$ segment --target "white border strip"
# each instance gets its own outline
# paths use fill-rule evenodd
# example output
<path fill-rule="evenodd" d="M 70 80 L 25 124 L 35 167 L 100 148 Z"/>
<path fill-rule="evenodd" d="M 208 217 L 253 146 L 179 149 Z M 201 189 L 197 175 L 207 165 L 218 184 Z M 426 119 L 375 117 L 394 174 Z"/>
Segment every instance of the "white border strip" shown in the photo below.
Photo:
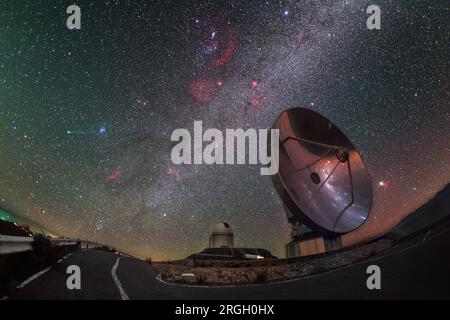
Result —
<path fill-rule="evenodd" d="M 45 269 L 38 272 L 27 279 L 15 288 L 20 289 L 21 289 L 28 284 L 34 280 L 38 278 L 47 272 L 51 270 L 53 266 L 50 266 Z M 72 254 L 74 252 L 71 252 L 62 258 L 57 261 L 57 263 L 59 263 L 61 262 Z"/>
<path fill-rule="evenodd" d="M 66 256 L 65 256 L 57 261 L 57 263 L 60 263 L 71 255 L 73 252 L 68 253 Z"/>
<path fill-rule="evenodd" d="M 129 300 L 129 298 L 125 291 L 124 290 L 116 274 L 116 271 L 118 267 L 120 259 L 122 259 L 120 256 L 116 261 L 114 265 L 111 270 L 111 274 L 116 285 L 118 289 L 121 296 L 122 300 Z"/>
<path fill-rule="evenodd" d="M 47 272 L 51 270 L 52 267 L 51 266 L 33 275 L 27 279 L 18 286 L 17 285 L 17 289 L 21 289 L 29 283 L 34 280 L 38 278 Z"/>

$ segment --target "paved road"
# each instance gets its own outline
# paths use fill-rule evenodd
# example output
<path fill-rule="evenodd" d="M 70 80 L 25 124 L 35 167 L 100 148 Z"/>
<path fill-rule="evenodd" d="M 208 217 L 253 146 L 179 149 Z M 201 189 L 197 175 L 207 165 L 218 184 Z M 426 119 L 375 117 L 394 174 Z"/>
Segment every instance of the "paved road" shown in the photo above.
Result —
<path fill-rule="evenodd" d="M 12 294 L 11 299 L 217 299 L 370 299 L 381 298 L 385 299 L 450 298 L 450 228 L 434 231 L 426 236 L 422 236 L 405 243 L 365 262 L 322 274 L 288 282 L 258 285 L 221 288 L 204 288 L 165 284 L 155 279 L 157 274 L 154 268 L 145 262 L 130 258 L 121 257 L 112 253 L 94 250 L 75 252 L 46 273 L 26 285 Z M 366 287 L 366 267 L 371 264 L 376 264 L 380 266 L 382 274 L 382 290 L 369 291 Z M 81 290 L 68 290 L 66 286 L 66 268 L 73 263 L 80 266 L 82 273 Z"/>

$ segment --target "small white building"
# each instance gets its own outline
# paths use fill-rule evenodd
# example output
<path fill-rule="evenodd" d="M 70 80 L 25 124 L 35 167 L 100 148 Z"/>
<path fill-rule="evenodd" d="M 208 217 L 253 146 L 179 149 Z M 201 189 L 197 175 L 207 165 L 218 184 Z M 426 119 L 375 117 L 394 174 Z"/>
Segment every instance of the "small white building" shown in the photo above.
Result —
<path fill-rule="evenodd" d="M 233 246 L 233 231 L 231 227 L 228 223 L 224 222 L 220 222 L 220 223 L 215 224 L 212 230 L 212 233 L 209 239 L 209 247 L 212 248 L 232 248 Z"/>

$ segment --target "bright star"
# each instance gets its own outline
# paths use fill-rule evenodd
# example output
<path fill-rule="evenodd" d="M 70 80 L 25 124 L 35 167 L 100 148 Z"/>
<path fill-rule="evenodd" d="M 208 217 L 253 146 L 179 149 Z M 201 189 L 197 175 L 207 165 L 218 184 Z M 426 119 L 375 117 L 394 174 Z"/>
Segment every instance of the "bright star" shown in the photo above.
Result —
<path fill-rule="evenodd" d="M 106 128 L 105 126 L 101 126 L 99 129 L 99 133 L 102 137 L 103 136 L 106 134 Z"/>

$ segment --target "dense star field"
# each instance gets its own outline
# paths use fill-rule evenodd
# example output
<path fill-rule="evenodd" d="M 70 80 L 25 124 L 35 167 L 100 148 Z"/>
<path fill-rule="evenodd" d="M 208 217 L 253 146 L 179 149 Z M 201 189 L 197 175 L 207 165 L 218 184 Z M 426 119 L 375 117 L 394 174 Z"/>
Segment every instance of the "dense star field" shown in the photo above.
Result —
<path fill-rule="evenodd" d="M 174 165 L 171 160 L 171 132 L 180 127 L 192 132 L 194 120 L 203 120 L 203 128 L 270 128 L 280 112 L 289 107 L 308 107 L 333 120 L 361 152 L 373 183 L 374 205 L 368 220 L 361 228 L 345 237 L 345 243 L 350 244 L 385 232 L 408 213 L 425 202 L 450 181 L 450 109 L 449 100 L 450 14 L 448 1 L 226 1 L 220 4 L 210 1 L 32 1 L 2 0 L 0 9 L 0 208 L 31 219 L 62 235 L 98 241 L 139 256 L 166 259 L 185 257 L 206 247 L 210 229 L 215 222 L 226 221 L 233 225 L 236 246 L 263 247 L 282 257 L 290 234 L 283 207 L 269 177 L 260 175 L 260 165 Z M 81 7 L 81 30 L 68 30 L 66 8 L 74 3 Z M 372 3 L 381 7 L 381 30 L 368 30 L 366 9 Z"/>

